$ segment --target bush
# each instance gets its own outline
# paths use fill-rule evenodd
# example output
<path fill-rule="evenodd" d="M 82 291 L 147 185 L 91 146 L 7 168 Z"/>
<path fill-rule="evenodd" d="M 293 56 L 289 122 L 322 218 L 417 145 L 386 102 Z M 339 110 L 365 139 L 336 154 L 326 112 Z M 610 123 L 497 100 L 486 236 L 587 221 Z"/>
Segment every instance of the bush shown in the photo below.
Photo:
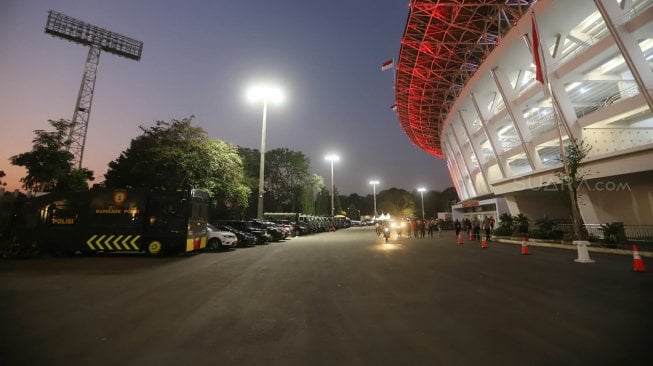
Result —
<path fill-rule="evenodd" d="M 511 229 L 513 224 L 513 218 L 510 214 L 506 213 L 504 213 L 500 215 L 498 224 L 500 228 L 504 228 Z"/>
<path fill-rule="evenodd" d="M 606 223 L 605 225 L 601 225 L 600 229 L 603 233 L 603 241 L 607 244 L 611 246 L 615 246 L 618 244 L 625 243 L 626 239 L 623 223 L 621 222 L 613 222 L 611 223 Z"/>
<path fill-rule="evenodd" d="M 529 232 L 529 236 L 530 238 L 541 239 L 550 239 L 550 237 L 551 231 L 538 228 L 534 228 L 536 229 L 531 229 Z"/>
<path fill-rule="evenodd" d="M 546 216 L 542 217 L 544 218 L 537 219 L 534 223 L 537 228 L 541 230 L 547 231 L 551 231 L 553 229 L 555 222 Z"/>
<path fill-rule="evenodd" d="M 563 234 L 563 240 L 567 242 L 571 242 L 577 240 L 574 233 L 572 232 L 568 232 Z"/>
<path fill-rule="evenodd" d="M 540 228 L 536 228 L 529 231 L 529 237 L 532 238 L 539 239 L 556 240 L 560 240 L 563 238 L 564 232 L 560 230 L 548 230 Z"/>
<path fill-rule="evenodd" d="M 493 232 L 493 235 L 498 236 L 511 236 L 512 234 L 512 230 L 510 227 L 500 226 L 496 228 L 495 228 Z"/>
<path fill-rule="evenodd" d="M 529 221 L 528 217 L 520 213 L 516 216 L 513 217 L 513 227 L 518 234 L 528 234 L 529 230 Z"/>
<path fill-rule="evenodd" d="M 550 239 L 555 240 L 562 240 L 564 235 L 564 232 L 560 230 L 552 230 L 550 233 Z"/>

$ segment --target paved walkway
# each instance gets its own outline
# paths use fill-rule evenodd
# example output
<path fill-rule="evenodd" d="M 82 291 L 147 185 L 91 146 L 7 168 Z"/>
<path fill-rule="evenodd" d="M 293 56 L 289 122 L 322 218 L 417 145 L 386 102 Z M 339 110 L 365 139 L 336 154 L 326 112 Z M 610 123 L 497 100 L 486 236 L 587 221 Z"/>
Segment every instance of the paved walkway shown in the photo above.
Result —
<path fill-rule="evenodd" d="M 555 248 L 570 250 L 577 250 L 576 246 L 572 244 L 565 244 L 545 242 L 537 241 L 537 239 L 529 239 L 527 243 L 528 246 L 537 246 Z M 625 255 L 632 256 L 633 253 L 632 250 L 624 249 L 619 249 L 609 248 L 594 246 L 590 244 L 588 247 L 589 252 L 603 253 Z M 509 243 L 521 245 L 522 244 L 522 240 L 515 240 L 499 238 L 494 239 L 494 241 L 505 243 Z M 653 252 L 649 251 L 643 251 L 638 248 L 639 256 L 653 258 Z"/>

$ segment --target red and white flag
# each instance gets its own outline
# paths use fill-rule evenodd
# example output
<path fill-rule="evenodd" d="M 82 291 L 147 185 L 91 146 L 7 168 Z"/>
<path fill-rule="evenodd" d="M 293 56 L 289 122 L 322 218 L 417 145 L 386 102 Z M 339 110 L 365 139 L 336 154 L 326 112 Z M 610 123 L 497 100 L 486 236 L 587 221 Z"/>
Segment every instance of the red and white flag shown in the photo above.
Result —
<path fill-rule="evenodd" d="M 382 63 L 381 67 L 381 71 L 385 71 L 390 69 L 394 67 L 393 58 Z"/>
<path fill-rule="evenodd" d="M 542 61 L 540 55 L 540 44 L 539 35 L 538 35 L 536 22 L 534 13 L 532 16 L 532 49 L 536 70 L 535 77 L 536 75 L 536 80 L 543 84 L 544 84 L 544 78 L 542 66 Z"/>

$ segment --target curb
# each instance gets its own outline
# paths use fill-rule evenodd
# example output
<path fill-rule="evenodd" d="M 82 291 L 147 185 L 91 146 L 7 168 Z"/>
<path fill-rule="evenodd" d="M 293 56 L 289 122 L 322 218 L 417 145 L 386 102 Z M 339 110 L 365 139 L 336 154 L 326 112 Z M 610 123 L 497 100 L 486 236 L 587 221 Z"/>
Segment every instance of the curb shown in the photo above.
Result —
<path fill-rule="evenodd" d="M 625 255 L 632 256 L 633 253 L 632 250 L 620 249 L 615 249 L 595 247 L 588 246 L 588 250 L 591 252 L 612 254 Z M 571 250 L 577 251 L 576 245 L 568 244 L 562 244 L 548 243 L 533 241 L 527 241 L 527 245 L 562 249 Z M 515 240 L 495 238 L 493 241 L 512 244 L 516 244 L 521 245 L 522 241 Z M 645 251 L 639 251 L 641 257 L 653 258 L 653 252 Z"/>

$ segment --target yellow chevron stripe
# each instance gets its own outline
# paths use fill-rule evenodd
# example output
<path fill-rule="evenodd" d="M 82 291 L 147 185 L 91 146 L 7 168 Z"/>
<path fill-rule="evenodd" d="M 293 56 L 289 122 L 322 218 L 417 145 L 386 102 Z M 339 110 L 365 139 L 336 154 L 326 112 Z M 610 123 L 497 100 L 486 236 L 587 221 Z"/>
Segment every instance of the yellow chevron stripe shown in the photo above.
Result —
<path fill-rule="evenodd" d="M 95 250 L 95 248 L 92 243 L 93 241 L 97 236 L 98 235 L 93 235 L 93 236 L 89 238 L 86 242 L 87 246 L 92 250 Z"/>
<path fill-rule="evenodd" d="M 120 246 L 119 241 L 122 237 L 124 235 L 119 235 L 113 240 L 112 245 L 118 250 L 122 250 L 122 248 Z"/>
<path fill-rule="evenodd" d="M 104 247 L 102 245 L 102 240 L 107 236 L 105 235 L 101 235 L 95 242 L 99 249 L 100 250 L 104 250 Z"/>
<path fill-rule="evenodd" d="M 141 236 L 140 235 L 136 235 L 131 241 L 130 243 L 132 246 L 134 250 L 139 250 L 139 248 L 136 243 Z"/>
<path fill-rule="evenodd" d="M 108 249 L 110 250 L 114 250 L 111 246 L 111 242 L 110 244 L 111 239 L 116 235 L 110 235 L 104 242 Z"/>
<path fill-rule="evenodd" d="M 122 246 L 127 250 L 132 250 L 132 249 L 128 244 L 129 239 L 131 238 L 131 235 L 126 235 L 122 241 L 121 242 Z"/>

